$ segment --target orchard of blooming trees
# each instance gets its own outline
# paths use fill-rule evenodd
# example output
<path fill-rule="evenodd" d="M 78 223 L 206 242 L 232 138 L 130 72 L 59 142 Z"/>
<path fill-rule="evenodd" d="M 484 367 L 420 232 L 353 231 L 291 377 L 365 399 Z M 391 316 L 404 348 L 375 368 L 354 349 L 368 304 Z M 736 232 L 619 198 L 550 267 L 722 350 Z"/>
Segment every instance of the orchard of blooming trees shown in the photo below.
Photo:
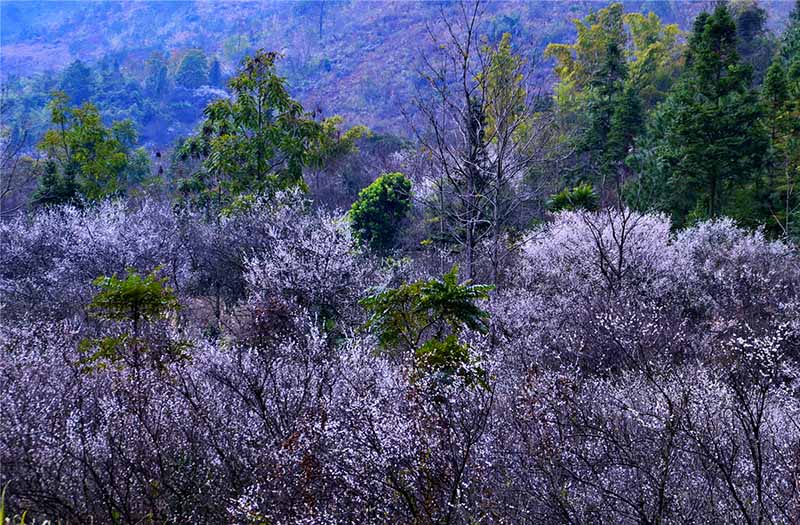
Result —
<path fill-rule="evenodd" d="M 213 222 L 168 202 L 104 203 L 90 209 L 58 208 L 0 225 L 3 358 L 0 362 L 0 482 L 6 487 L 5 512 L 78 523 L 791 523 L 800 515 L 800 403 L 798 362 L 800 259 L 793 247 L 741 229 L 726 219 L 704 222 L 674 234 L 666 217 L 621 210 L 561 212 L 533 231 L 517 252 L 502 287 L 480 287 L 408 259 L 389 263 L 360 247 L 343 217 L 316 210 L 298 194 L 283 194 Z M 130 318 L 138 310 L 136 334 Z"/>
<path fill-rule="evenodd" d="M 50 108 L 53 125 L 38 145 L 40 157 L 24 156 L 24 143 L 4 138 L 0 192 L 0 525 L 29 523 L 310 525 L 395 523 L 419 525 L 669 523 L 800 523 L 800 254 L 797 249 L 800 76 L 800 3 L 795 8 L 780 46 L 755 30 L 777 55 L 748 54 L 746 22 L 763 29 L 766 15 L 754 2 L 699 15 L 684 46 L 678 28 L 613 4 L 577 21 L 576 43 L 548 46 L 559 81 L 550 97 L 540 95 L 531 58 L 512 47 L 510 32 L 489 41 L 480 3 L 462 2 L 431 33 L 436 51 L 422 58 L 414 110 L 404 109 L 411 138 L 400 140 L 303 109 L 278 71 L 279 54 L 260 50 L 245 58 L 226 95 L 209 104 L 196 131 L 158 159 L 155 174 L 130 122 L 108 125 L 94 106 L 71 107 L 67 94 L 57 94 Z M 177 72 L 189 84 L 195 66 Z M 760 63 L 764 79 L 750 77 Z M 22 183 L 36 173 L 38 185 Z"/>

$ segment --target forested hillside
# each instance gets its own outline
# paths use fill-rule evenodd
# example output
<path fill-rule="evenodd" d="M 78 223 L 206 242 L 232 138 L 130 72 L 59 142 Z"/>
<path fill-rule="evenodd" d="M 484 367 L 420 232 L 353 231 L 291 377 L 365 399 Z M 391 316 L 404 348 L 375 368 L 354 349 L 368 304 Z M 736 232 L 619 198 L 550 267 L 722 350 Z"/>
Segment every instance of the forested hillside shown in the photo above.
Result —
<path fill-rule="evenodd" d="M 3 2 L 0 219 L 0 524 L 55 523 L 415 524 L 798 523 L 800 515 L 800 2 L 628 3 L 486 3 L 466 1 L 449 3 L 230 3 L 136 2 L 55 4 Z"/>
<path fill-rule="evenodd" d="M 420 55 L 432 49 L 427 29 L 441 33 L 440 11 L 453 12 L 457 4 L 444 2 L 381 2 L 361 1 L 235 2 L 235 8 L 224 2 L 180 1 L 61 2 L 40 1 L 2 2 L 0 75 L 3 87 L 5 123 L 23 121 L 39 132 L 47 125 L 46 103 L 52 90 L 72 87 L 74 104 L 91 98 L 106 119 L 133 118 L 143 143 L 164 148 L 199 121 L 203 107 L 225 87 L 225 79 L 235 72 L 242 57 L 260 47 L 285 54 L 278 68 L 287 79 L 291 93 L 309 109 L 318 109 L 326 116 L 341 114 L 351 123 L 362 123 L 380 131 L 407 135 L 408 128 L 399 108 L 409 105 L 419 81 Z M 521 52 L 532 58 L 540 56 L 547 44 L 569 41 L 576 33 L 571 20 L 600 7 L 596 2 L 541 2 L 490 2 L 481 32 L 494 43 L 508 31 Z M 693 16 L 703 8 L 701 2 L 626 2 L 627 11 L 655 12 L 663 21 L 689 30 Z M 767 12 L 766 26 L 773 32 L 782 31 L 791 6 L 788 2 L 770 1 L 762 3 Z M 545 91 L 552 86 L 551 64 L 542 61 L 537 81 Z"/>

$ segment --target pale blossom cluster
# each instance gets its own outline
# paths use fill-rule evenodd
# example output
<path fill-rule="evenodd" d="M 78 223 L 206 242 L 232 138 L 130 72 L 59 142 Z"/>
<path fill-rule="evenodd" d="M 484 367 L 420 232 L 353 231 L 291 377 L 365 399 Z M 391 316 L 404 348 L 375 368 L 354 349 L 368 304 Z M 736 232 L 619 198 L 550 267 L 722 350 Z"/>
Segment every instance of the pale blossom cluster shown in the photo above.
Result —
<path fill-rule="evenodd" d="M 367 316 L 358 301 L 377 286 L 386 287 L 425 273 L 413 260 L 391 265 L 357 247 L 343 218 L 285 197 L 289 203 L 257 202 L 217 221 L 161 202 L 107 204 L 88 210 L 61 209 L 0 224 L 0 353 L 0 486 L 7 486 L 6 512 L 75 523 L 148 523 L 335 524 L 370 523 L 459 524 L 488 523 L 795 523 L 800 517 L 800 392 L 798 386 L 800 259 L 794 248 L 721 219 L 673 233 L 666 217 L 622 211 L 568 212 L 555 216 L 518 249 L 504 281 L 482 306 L 492 315 L 489 332 L 464 334 L 485 374 L 485 384 L 416 374 L 412 356 L 380 351 L 375 336 L 362 328 Z M 134 268 L 143 272 L 159 266 L 183 305 L 177 317 L 166 321 L 158 337 L 189 342 L 188 357 L 161 367 L 112 367 L 87 372 L 81 365 L 80 341 L 110 328 L 84 311 L 94 292 L 92 279 Z"/>

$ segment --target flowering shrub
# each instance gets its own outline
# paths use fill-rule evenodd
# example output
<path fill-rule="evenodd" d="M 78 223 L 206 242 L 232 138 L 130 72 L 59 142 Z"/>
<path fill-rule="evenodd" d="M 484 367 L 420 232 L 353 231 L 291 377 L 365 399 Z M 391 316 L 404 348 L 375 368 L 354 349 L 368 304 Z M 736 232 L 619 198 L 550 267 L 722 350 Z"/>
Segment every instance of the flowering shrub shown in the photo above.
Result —
<path fill-rule="evenodd" d="M 305 213 L 295 208 L 286 208 L 279 211 L 270 221 L 266 241 L 262 247 L 253 250 L 244 261 L 245 270 L 244 275 L 248 297 L 251 304 L 263 302 L 273 297 L 284 297 L 296 304 L 314 313 L 322 320 L 333 322 L 348 321 L 354 325 L 361 315 L 357 303 L 369 286 L 378 282 L 380 275 L 375 265 L 358 249 L 346 221 L 324 212 Z"/>
<path fill-rule="evenodd" d="M 181 248 L 181 224 L 168 203 L 148 201 L 128 210 L 124 204 L 107 202 L 86 211 L 68 207 L 48 210 L 29 219 L 22 217 L 0 224 L 0 305 L 5 319 L 17 319 L 27 315 L 33 318 L 65 318 L 80 314 L 93 295 L 92 281 L 102 275 L 123 274 L 128 267 L 145 273 L 158 266 L 176 289 L 181 290 L 190 272 L 190 259 Z"/>
<path fill-rule="evenodd" d="M 6 487 L 6 514 L 95 523 L 513 523 L 794 522 L 800 513 L 800 403 L 797 349 L 800 342 L 799 259 L 793 247 L 740 229 L 728 220 L 705 223 L 673 235 L 665 217 L 624 211 L 564 212 L 535 232 L 516 256 L 519 265 L 506 286 L 470 297 L 480 304 L 480 329 L 441 330 L 412 302 L 394 310 L 365 311 L 358 302 L 376 290 L 404 290 L 402 281 L 431 282 L 414 261 L 385 265 L 360 252 L 341 217 L 280 200 L 250 202 L 218 220 L 150 200 L 134 205 L 106 204 L 82 211 L 66 208 L 0 224 L 0 287 L 3 322 L 0 326 L 0 484 Z M 131 329 L 128 317 L 114 320 L 89 315 L 97 276 L 123 275 L 127 267 L 145 273 L 158 266 L 181 311 L 156 319 L 140 334 L 151 346 L 177 340 L 192 343 L 184 359 L 163 359 L 158 366 L 99 367 L 87 372 L 80 341 L 114 336 Z M 420 321 L 414 329 L 459 342 L 442 355 L 387 350 L 363 324 L 380 312 Z M 481 375 L 480 388 L 468 374 L 419 374 L 420 361 L 435 369 L 465 348 Z M 466 289 L 452 273 L 447 284 L 454 290 Z"/>

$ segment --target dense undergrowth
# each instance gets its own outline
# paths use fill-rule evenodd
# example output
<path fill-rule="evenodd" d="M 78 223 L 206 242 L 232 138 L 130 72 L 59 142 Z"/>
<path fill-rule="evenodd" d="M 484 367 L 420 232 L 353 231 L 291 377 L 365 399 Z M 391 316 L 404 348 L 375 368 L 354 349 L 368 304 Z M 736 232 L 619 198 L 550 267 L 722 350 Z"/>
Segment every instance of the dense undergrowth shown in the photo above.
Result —
<path fill-rule="evenodd" d="M 368 314 L 357 302 L 370 293 L 437 274 L 424 262 L 382 260 L 361 251 L 341 218 L 296 203 L 280 206 L 265 201 L 215 224 L 157 201 L 137 205 L 105 204 L 84 212 L 66 207 L 0 226 L 2 307 L 0 482 L 7 486 L 6 515 L 27 513 L 28 519 L 57 518 L 71 522 L 383 523 L 702 522 L 791 522 L 797 515 L 800 441 L 797 354 L 800 260 L 792 247 L 739 229 L 727 220 L 705 222 L 673 236 L 665 217 L 624 211 L 564 212 L 535 232 L 519 252 L 516 268 L 501 288 L 476 304 L 490 313 L 488 330 L 459 330 L 458 338 L 484 379 L 476 382 L 447 368 L 425 368 L 409 352 L 384 350 L 375 333 L 362 328 Z M 181 309 L 151 323 L 140 335 L 145 351 L 176 341 L 189 342 L 181 359 L 117 363 L 87 370 L 80 340 L 128 331 L 124 322 L 99 318 L 86 308 L 99 291 L 95 277 L 156 269 L 177 298 Z"/>

